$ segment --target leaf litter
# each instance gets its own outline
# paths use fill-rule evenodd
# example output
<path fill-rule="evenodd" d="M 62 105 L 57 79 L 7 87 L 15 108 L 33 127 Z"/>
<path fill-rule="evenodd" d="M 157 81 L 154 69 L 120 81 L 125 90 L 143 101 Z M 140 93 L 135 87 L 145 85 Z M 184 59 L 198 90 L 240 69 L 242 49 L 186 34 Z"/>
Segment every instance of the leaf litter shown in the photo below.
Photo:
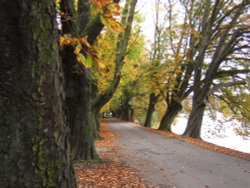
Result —
<path fill-rule="evenodd" d="M 105 122 L 102 122 L 100 135 L 103 139 L 96 141 L 96 147 L 99 155 L 102 160 L 102 163 L 81 162 L 75 163 L 75 174 L 77 182 L 77 187 L 80 188 L 152 188 L 154 187 L 147 186 L 144 181 L 143 178 L 139 177 L 135 169 L 126 165 L 122 158 L 115 152 L 118 148 L 115 143 L 116 141 L 116 137 L 110 130 Z"/>
<path fill-rule="evenodd" d="M 78 188 L 159 188 L 146 185 L 143 178 L 139 177 L 136 170 L 129 166 L 123 162 L 123 158 L 116 153 L 117 149 L 120 149 L 116 145 L 116 136 L 112 133 L 108 127 L 106 122 L 104 121 L 101 126 L 100 136 L 103 138 L 100 140 L 96 141 L 96 145 L 98 153 L 101 158 L 103 162 L 101 163 L 80 162 L 75 164 L 75 174 Z M 194 144 L 203 148 L 230 155 L 247 160 L 250 160 L 250 154 L 237 151 L 212 144 L 198 139 L 186 138 L 169 132 L 146 128 L 140 125 L 134 124 L 134 125 L 144 129 L 146 129 L 157 134 L 164 135 L 170 138 L 178 139 Z M 184 173 L 185 170 L 182 169 Z"/>

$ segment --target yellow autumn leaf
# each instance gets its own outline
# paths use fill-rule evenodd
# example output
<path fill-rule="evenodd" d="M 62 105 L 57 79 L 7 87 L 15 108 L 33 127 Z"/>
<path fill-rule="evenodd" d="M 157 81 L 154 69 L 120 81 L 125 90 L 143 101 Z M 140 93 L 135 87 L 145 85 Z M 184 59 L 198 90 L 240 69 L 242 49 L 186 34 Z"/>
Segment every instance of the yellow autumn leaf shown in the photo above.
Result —
<path fill-rule="evenodd" d="M 122 32 L 126 31 L 125 30 L 123 26 L 115 19 L 111 17 L 106 17 L 101 15 L 101 20 L 102 24 L 103 24 L 115 31 Z"/>
<path fill-rule="evenodd" d="M 60 47 L 63 47 L 63 43 L 65 39 L 62 35 L 59 40 L 59 43 Z"/>
<path fill-rule="evenodd" d="M 113 3 L 111 5 L 110 3 L 107 7 L 107 9 L 114 12 L 114 11 L 117 12 L 121 10 L 121 6 L 117 4 Z"/>
<path fill-rule="evenodd" d="M 61 36 L 59 40 L 60 46 L 61 47 L 62 47 L 66 45 L 75 45 L 75 42 L 73 38 L 69 37 L 66 36 L 65 38 L 65 36 Z"/>
<path fill-rule="evenodd" d="M 104 63 L 100 62 L 99 61 L 98 66 L 102 69 L 104 69 L 106 66 Z"/>
<path fill-rule="evenodd" d="M 74 52 L 76 55 L 79 54 L 82 49 L 82 46 L 79 42 L 78 45 L 76 45 Z"/>
<path fill-rule="evenodd" d="M 108 21 L 106 19 L 102 14 L 100 17 L 100 19 L 102 24 L 104 25 L 108 25 Z"/>
<path fill-rule="evenodd" d="M 86 58 L 81 54 L 80 53 L 76 55 L 76 56 L 78 63 L 79 63 L 83 65 L 85 65 Z"/>
<path fill-rule="evenodd" d="M 91 68 L 93 64 L 93 60 L 91 56 L 88 56 L 84 64 L 87 68 Z"/>

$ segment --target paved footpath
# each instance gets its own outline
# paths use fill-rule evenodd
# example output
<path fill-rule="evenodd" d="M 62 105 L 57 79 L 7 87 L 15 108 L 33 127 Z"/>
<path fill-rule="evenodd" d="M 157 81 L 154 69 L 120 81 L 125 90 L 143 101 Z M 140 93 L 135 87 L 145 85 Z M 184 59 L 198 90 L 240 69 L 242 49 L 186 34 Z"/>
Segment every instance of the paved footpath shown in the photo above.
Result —
<path fill-rule="evenodd" d="M 184 141 L 167 137 L 163 135 L 159 135 L 144 129 L 138 127 L 131 123 L 120 122 L 113 119 L 108 120 L 108 125 L 112 131 L 118 136 L 118 147 L 122 148 L 117 153 L 122 156 L 127 164 L 135 168 L 148 185 L 153 186 L 157 186 L 161 188 L 250 188 L 250 161 L 244 160 L 235 157 L 201 148 L 195 145 L 190 144 Z"/>

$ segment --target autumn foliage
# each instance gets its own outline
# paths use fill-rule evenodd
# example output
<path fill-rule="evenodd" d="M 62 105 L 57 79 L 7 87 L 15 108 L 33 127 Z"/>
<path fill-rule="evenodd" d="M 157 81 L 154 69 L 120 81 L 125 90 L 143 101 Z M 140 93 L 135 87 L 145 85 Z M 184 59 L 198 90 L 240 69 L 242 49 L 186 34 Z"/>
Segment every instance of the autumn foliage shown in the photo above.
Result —
<path fill-rule="evenodd" d="M 124 32 L 124 30 L 123 26 L 119 23 L 115 17 L 118 16 L 120 16 L 120 12 L 121 8 L 118 4 L 113 3 L 112 0 L 90 0 L 91 3 L 95 5 L 98 10 L 101 14 L 100 18 L 102 23 L 108 27 L 115 31 Z"/>

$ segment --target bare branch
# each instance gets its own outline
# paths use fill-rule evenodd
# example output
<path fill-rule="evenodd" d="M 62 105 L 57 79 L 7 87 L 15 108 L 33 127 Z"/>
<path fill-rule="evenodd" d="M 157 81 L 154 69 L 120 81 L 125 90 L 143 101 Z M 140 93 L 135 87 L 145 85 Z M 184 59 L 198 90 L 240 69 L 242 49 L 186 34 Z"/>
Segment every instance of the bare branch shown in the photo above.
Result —
<path fill-rule="evenodd" d="M 215 78 L 219 78 L 229 76 L 234 76 L 238 74 L 245 74 L 250 73 L 250 70 L 248 69 L 243 69 L 241 70 L 235 70 L 221 71 L 217 72 L 217 75 L 216 73 Z"/>
<path fill-rule="evenodd" d="M 222 83 L 214 85 L 214 87 L 210 89 L 207 95 L 208 96 L 212 94 L 217 91 L 226 87 L 231 87 L 237 85 L 245 85 L 246 83 L 246 81 L 233 81 L 235 82 Z"/>

